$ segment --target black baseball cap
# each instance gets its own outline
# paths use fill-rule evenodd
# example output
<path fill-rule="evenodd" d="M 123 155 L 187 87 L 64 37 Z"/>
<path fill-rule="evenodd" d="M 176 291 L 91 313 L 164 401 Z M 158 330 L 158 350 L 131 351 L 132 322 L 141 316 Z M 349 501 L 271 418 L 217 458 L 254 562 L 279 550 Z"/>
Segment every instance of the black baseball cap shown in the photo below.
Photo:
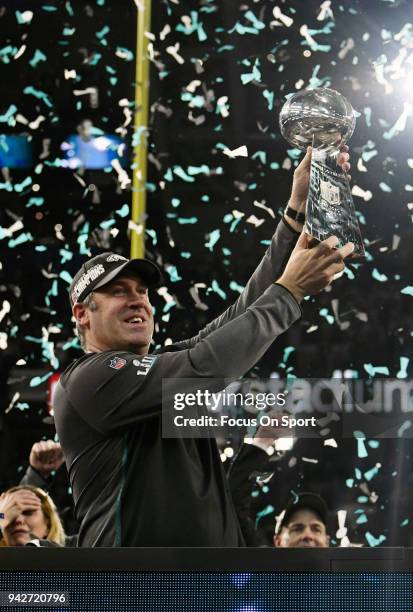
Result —
<path fill-rule="evenodd" d="M 324 525 L 327 525 L 328 519 L 328 507 L 324 499 L 318 494 L 310 492 L 304 492 L 290 499 L 285 509 L 284 515 L 278 529 L 277 533 L 279 533 L 283 527 L 287 526 L 292 515 L 300 509 L 308 509 L 314 512 L 321 520 Z"/>
<path fill-rule="evenodd" d="M 82 301 L 93 291 L 98 288 L 103 286 L 115 278 L 121 271 L 126 270 L 136 274 L 146 283 L 149 288 L 156 286 L 161 282 L 162 278 L 161 272 L 157 265 L 149 260 L 140 258 L 130 260 L 125 257 L 113 252 L 105 252 L 94 257 L 85 262 L 74 277 L 69 289 L 71 305 Z"/>

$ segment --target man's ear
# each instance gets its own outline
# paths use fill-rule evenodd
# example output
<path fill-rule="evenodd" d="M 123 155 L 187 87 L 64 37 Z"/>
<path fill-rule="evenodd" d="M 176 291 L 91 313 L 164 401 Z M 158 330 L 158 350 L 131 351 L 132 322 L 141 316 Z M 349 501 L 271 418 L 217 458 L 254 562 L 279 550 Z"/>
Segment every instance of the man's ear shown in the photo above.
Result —
<path fill-rule="evenodd" d="M 281 545 L 281 539 L 280 535 L 274 535 L 273 538 L 273 542 L 275 547 L 280 547 Z"/>
<path fill-rule="evenodd" d="M 85 304 L 79 303 L 73 304 L 72 311 L 73 315 L 77 323 L 82 326 L 88 326 L 89 322 L 89 308 Z"/>

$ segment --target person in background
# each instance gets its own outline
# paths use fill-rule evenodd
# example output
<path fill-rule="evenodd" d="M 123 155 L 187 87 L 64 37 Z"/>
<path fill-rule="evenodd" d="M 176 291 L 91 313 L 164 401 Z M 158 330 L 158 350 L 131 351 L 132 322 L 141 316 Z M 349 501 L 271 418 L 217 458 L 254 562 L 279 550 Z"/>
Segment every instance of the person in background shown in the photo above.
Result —
<path fill-rule="evenodd" d="M 0 546 L 24 546 L 31 543 L 37 546 L 54 544 L 60 546 L 65 546 L 65 533 L 54 503 L 47 493 L 39 488 L 26 485 L 22 486 L 18 485 L 9 489 L 0 496 L 0 529 L 1 533 Z"/>
<path fill-rule="evenodd" d="M 73 536 L 78 533 L 79 527 L 78 522 L 74 519 L 73 510 L 73 498 L 70 491 L 70 487 L 66 470 L 60 469 L 64 462 L 63 452 L 59 443 L 50 439 L 36 442 L 32 446 L 29 458 L 29 465 L 23 477 L 18 484 L 23 485 L 27 485 L 41 488 L 51 496 L 55 503 L 64 526 L 66 534 L 66 546 L 71 546 L 70 542 Z"/>
<path fill-rule="evenodd" d="M 326 503 L 322 497 L 317 494 L 309 492 L 305 492 L 300 494 L 294 498 L 290 499 L 283 513 L 277 522 L 273 541 L 275 547 L 282 548 L 309 547 L 315 547 L 326 548 L 330 546 L 330 537 L 327 530 L 328 518 L 328 508 Z"/>

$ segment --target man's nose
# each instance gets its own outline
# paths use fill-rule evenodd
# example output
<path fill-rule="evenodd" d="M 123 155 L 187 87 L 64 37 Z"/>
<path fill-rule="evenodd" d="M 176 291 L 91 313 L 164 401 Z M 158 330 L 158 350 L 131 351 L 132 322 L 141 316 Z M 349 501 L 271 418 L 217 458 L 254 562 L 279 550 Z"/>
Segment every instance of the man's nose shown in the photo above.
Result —
<path fill-rule="evenodd" d="M 139 292 L 137 291 L 132 291 L 134 292 L 130 292 L 129 296 L 129 300 L 128 300 L 130 304 L 136 304 L 140 305 L 145 303 L 145 299 L 143 295 Z"/>
<path fill-rule="evenodd" d="M 306 528 L 304 532 L 303 533 L 303 537 L 302 535 L 303 540 L 314 540 L 314 536 L 313 533 L 310 528 Z"/>

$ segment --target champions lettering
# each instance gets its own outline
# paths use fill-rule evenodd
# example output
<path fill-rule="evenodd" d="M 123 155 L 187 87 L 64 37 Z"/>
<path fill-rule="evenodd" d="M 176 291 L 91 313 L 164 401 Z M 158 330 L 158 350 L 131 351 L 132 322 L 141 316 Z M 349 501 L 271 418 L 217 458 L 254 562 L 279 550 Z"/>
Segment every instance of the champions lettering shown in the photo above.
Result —
<path fill-rule="evenodd" d="M 91 282 L 95 280 L 100 276 L 105 273 L 105 269 L 102 264 L 97 264 L 84 273 L 76 284 L 74 289 L 72 293 L 72 302 L 75 303 L 84 290 Z"/>

